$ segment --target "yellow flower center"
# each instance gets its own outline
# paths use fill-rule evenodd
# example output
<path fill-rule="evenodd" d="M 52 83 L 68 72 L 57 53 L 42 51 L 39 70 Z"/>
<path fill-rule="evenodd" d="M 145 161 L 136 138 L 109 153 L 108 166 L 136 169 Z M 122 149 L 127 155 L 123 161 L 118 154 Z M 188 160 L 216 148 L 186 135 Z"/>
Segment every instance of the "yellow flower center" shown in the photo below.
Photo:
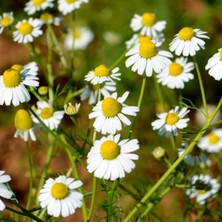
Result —
<path fill-rule="evenodd" d="M 192 28 L 188 27 L 186 27 L 182 28 L 179 32 L 179 37 L 181 40 L 188 41 L 192 39 L 194 35 L 194 30 Z"/>
<path fill-rule="evenodd" d="M 52 107 L 47 107 L 43 108 L 40 114 L 40 116 L 44 119 L 48 119 L 52 117 L 54 112 L 54 111 Z"/>
<path fill-rule="evenodd" d="M 113 117 L 115 116 L 121 111 L 122 107 L 120 103 L 118 101 L 111 97 L 109 97 L 105 98 L 102 102 L 102 111 L 105 117 Z"/>
<path fill-rule="evenodd" d="M 148 42 L 152 40 L 152 37 L 148 36 L 139 35 L 139 41 L 140 43 L 144 42 Z"/>
<path fill-rule="evenodd" d="M 222 47 L 220 50 L 220 60 L 222 60 Z"/>
<path fill-rule="evenodd" d="M 74 105 L 70 104 L 66 107 L 65 112 L 67 115 L 76 115 L 74 114 L 78 113 L 78 111 Z"/>
<path fill-rule="evenodd" d="M 154 14 L 150 13 L 144 13 L 142 16 L 142 21 L 141 21 L 144 26 L 146 26 L 150 27 L 154 25 L 156 17 Z"/>
<path fill-rule="evenodd" d="M 142 55 L 142 57 L 147 59 L 151 58 L 157 54 L 155 44 L 152 42 L 151 41 L 147 42 L 142 41 L 140 44 L 139 51 L 141 57 Z"/>
<path fill-rule="evenodd" d="M 109 70 L 105 65 L 101 65 L 97 67 L 96 67 L 94 71 L 96 76 L 102 77 L 103 76 L 109 76 Z"/>
<path fill-rule="evenodd" d="M 13 21 L 12 18 L 8 17 L 6 17 L 2 18 L 2 20 L 0 22 L 1 25 L 5 27 L 6 27 L 12 24 Z"/>
<path fill-rule="evenodd" d="M 24 66 L 17 64 L 15 64 L 11 66 L 11 69 L 18 70 L 16 71 L 21 72 L 24 68 Z"/>
<path fill-rule="evenodd" d="M 20 74 L 17 70 L 11 69 L 6 70 L 3 74 L 3 81 L 5 86 L 11 88 L 16 87 L 20 84 L 21 80 L 21 78 Z"/>
<path fill-rule="evenodd" d="M 42 86 L 38 88 L 38 93 L 41 95 L 46 95 L 48 92 L 48 87 L 46 86 Z"/>
<path fill-rule="evenodd" d="M 53 19 L 53 15 L 51 14 L 46 12 L 46 13 L 41 14 L 40 19 L 45 22 L 50 21 Z"/>
<path fill-rule="evenodd" d="M 32 25 L 28 22 L 25 22 L 21 23 L 18 29 L 21 34 L 26 35 L 31 34 L 33 30 L 33 29 Z"/>
<path fill-rule="evenodd" d="M 100 152 L 103 158 L 107 160 L 112 160 L 116 158 L 120 153 L 120 149 L 118 145 L 113 141 L 112 140 L 108 140 L 102 143 L 100 148 Z"/>
<path fill-rule="evenodd" d="M 46 1 L 44 0 L 32 0 L 33 5 L 36 7 L 40 6 Z"/>
<path fill-rule="evenodd" d="M 178 63 L 176 62 L 174 62 L 170 64 L 169 69 L 169 74 L 172 76 L 176 76 L 180 75 L 183 71 L 183 67 Z"/>
<path fill-rule="evenodd" d="M 175 113 L 168 113 L 165 120 L 167 124 L 172 125 L 173 125 L 178 122 L 179 118 L 177 114 Z"/>
<path fill-rule="evenodd" d="M 78 30 L 74 30 L 73 35 L 74 35 L 74 39 L 80 39 L 81 35 L 80 31 Z"/>
<path fill-rule="evenodd" d="M 61 182 L 58 182 L 54 184 L 51 189 L 51 195 L 56 199 L 64 199 L 68 194 L 69 190 L 67 185 Z"/>
<path fill-rule="evenodd" d="M 65 1 L 69 4 L 71 4 L 77 1 L 75 0 L 67 0 Z"/>
<path fill-rule="evenodd" d="M 208 140 L 210 144 L 214 144 L 219 143 L 217 142 L 221 139 L 214 133 L 210 133 L 208 136 Z"/>
<path fill-rule="evenodd" d="M 33 127 L 33 122 L 31 116 L 29 112 L 23 109 L 19 109 L 16 113 L 14 120 L 15 127 L 19 130 L 23 131 L 27 131 Z"/>

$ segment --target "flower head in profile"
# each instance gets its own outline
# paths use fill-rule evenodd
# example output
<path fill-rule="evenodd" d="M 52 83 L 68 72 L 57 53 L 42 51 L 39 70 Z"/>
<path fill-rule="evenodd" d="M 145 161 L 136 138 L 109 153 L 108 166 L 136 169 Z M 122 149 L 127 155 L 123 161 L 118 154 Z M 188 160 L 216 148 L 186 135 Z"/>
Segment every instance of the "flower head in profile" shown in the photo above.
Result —
<path fill-rule="evenodd" d="M 58 0 L 58 10 L 64 15 L 65 15 L 72 12 L 73 11 L 79 8 L 80 8 L 80 6 L 84 3 L 88 3 L 88 0 Z"/>
<path fill-rule="evenodd" d="M 207 65 L 205 67 L 206 70 L 210 70 L 208 71 L 210 76 L 212 76 L 215 80 L 220 81 L 222 78 L 222 48 L 220 49 L 219 49 L 217 53 L 212 56 L 208 61 Z"/>
<path fill-rule="evenodd" d="M 5 171 L 0 171 L 0 197 L 3 198 L 7 199 L 11 199 L 12 195 L 13 197 L 13 192 L 9 190 L 6 184 L 7 183 L 11 180 L 11 177 L 10 176 L 5 174 Z M 5 209 L 5 205 L 1 199 L 0 200 L 0 211 L 3 211 Z"/>
<path fill-rule="evenodd" d="M 34 40 L 34 38 L 36 38 L 41 35 L 42 35 L 43 31 L 41 30 L 42 24 L 43 24 L 41 20 L 36 18 L 29 18 L 28 20 L 24 19 L 25 20 L 19 21 L 16 25 L 16 29 L 18 29 L 13 32 L 13 38 L 15 42 L 21 43 L 25 43 L 33 42 Z"/>
<path fill-rule="evenodd" d="M 82 50 L 86 49 L 90 42 L 93 40 L 94 36 L 93 32 L 87 27 L 78 27 L 73 30 L 71 28 L 66 36 L 65 35 L 64 41 L 64 45 L 65 49 L 70 50 L 74 49 L 73 48 L 77 50 Z"/>
<path fill-rule="evenodd" d="M 113 93 L 112 95 L 107 95 L 103 100 L 99 102 L 93 107 L 93 111 L 89 114 L 89 118 L 91 119 L 95 118 L 94 124 L 93 125 L 96 130 L 97 131 L 102 133 L 103 134 L 109 133 L 110 134 L 114 134 L 118 131 L 122 130 L 122 124 L 129 125 L 131 124 L 131 121 L 124 115 L 136 116 L 136 115 L 139 110 L 140 109 L 136 106 L 129 106 L 125 104 L 124 103 L 129 94 L 129 92 L 125 92 L 122 96 L 122 97 L 117 98 L 117 93 Z"/>
<path fill-rule="evenodd" d="M 64 105 L 64 110 L 67 115 L 74 115 L 78 113 L 80 108 L 81 103 L 80 105 L 80 103 L 76 103 L 74 106 L 71 102 L 69 103 Z"/>
<path fill-rule="evenodd" d="M 17 107 L 20 103 L 28 102 L 31 98 L 29 93 L 25 86 L 37 87 L 39 84 L 37 74 L 38 68 L 36 64 L 37 63 L 29 63 L 28 65 L 22 66 L 17 64 L 13 65 L 10 69 L 6 70 L 0 78 L 0 105 L 4 104 L 8 106 L 12 104 Z"/>
<path fill-rule="evenodd" d="M 0 34 L 2 33 L 5 28 L 11 25 L 14 21 L 13 12 L 6 12 L 1 15 L 0 16 Z"/>
<path fill-rule="evenodd" d="M 155 37 L 161 32 L 165 29 L 166 25 L 166 21 L 157 21 L 156 18 L 156 14 L 147 12 L 141 15 L 135 14 L 132 20 L 131 21 L 130 27 L 131 27 L 133 31 L 140 31 L 140 34 L 150 36 Z"/>
<path fill-rule="evenodd" d="M 52 13 L 46 12 L 45 12 L 40 15 L 40 19 L 43 23 L 44 24 L 52 24 L 56 26 L 59 26 L 62 20 L 62 17 L 58 17 L 58 16 L 55 17 Z"/>
<path fill-rule="evenodd" d="M 77 188 L 81 187 L 83 183 L 79 180 L 75 180 L 74 178 L 69 178 L 65 176 L 62 175 L 54 179 L 51 178 L 47 179 L 43 187 L 40 191 L 40 194 L 38 198 L 40 203 L 40 206 L 47 209 L 47 213 L 52 216 L 54 217 L 58 217 L 61 215 L 62 217 L 66 217 L 74 213 L 75 213 L 76 208 L 80 208 L 82 206 L 82 202 L 83 194 L 82 194 L 76 190 Z"/>
<path fill-rule="evenodd" d="M 181 57 L 179 58 L 178 58 L 173 62 L 171 63 L 157 75 L 158 82 L 161 83 L 169 88 L 173 89 L 175 88 L 179 89 L 183 89 L 185 85 L 184 83 L 194 78 L 194 76 L 191 72 L 194 68 L 194 63 L 192 62 L 187 62 L 187 58 Z"/>
<path fill-rule="evenodd" d="M 126 67 L 128 67 L 132 66 L 131 69 L 133 72 L 137 72 L 139 75 L 143 75 L 145 73 L 147 77 L 148 77 L 152 76 L 153 72 L 160 73 L 168 64 L 172 63 L 171 62 L 169 58 L 173 56 L 170 52 L 163 50 L 159 50 L 156 44 L 152 41 L 147 39 L 148 40 L 142 41 L 138 44 L 137 44 L 126 53 L 127 59 L 125 63 Z"/>
<path fill-rule="evenodd" d="M 91 82 L 90 83 L 95 85 L 100 84 L 106 81 L 111 81 L 115 79 L 116 80 L 120 80 L 119 77 L 120 75 L 121 77 L 121 73 L 119 73 L 119 68 L 117 67 L 112 70 L 111 70 L 104 65 L 103 64 L 96 67 L 95 70 L 89 72 L 85 77 L 85 81 Z"/>
<path fill-rule="evenodd" d="M 178 34 L 176 34 L 174 39 L 173 40 L 170 44 L 170 51 L 174 52 L 175 50 L 175 54 L 179 56 L 181 55 L 186 56 L 194 56 L 201 48 L 204 49 L 205 42 L 201 39 L 209 39 L 209 38 L 206 34 L 206 32 L 199 29 L 194 29 L 190 27 L 185 27 L 181 29 Z"/>
<path fill-rule="evenodd" d="M 138 139 L 131 139 L 133 140 L 125 139 L 120 141 L 120 134 L 117 135 L 110 135 L 107 137 L 103 137 L 99 140 L 96 140 L 87 157 L 87 164 L 88 162 L 87 168 L 90 173 L 94 173 L 95 177 L 104 179 L 109 180 L 114 180 L 125 177 L 125 173 L 129 173 L 136 167 L 133 161 L 138 159 L 138 155 L 131 153 L 139 149 Z"/>
<path fill-rule="evenodd" d="M 88 83 L 84 88 L 83 92 L 80 96 L 81 101 L 83 101 L 87 99 L 89 99 L 89 104 L 96 104 L 98 100 L 99 89 L 101 93 L 104 96 L 111 93 L 116 91 L 116 82 L 112 81 L 105 81 L 105 82 L 100 84 L 94 85 L 89 82 Z"/>
<path fill-rule="evenodd" d="M 64 111 L 55 111 L 53 107 L 50 102 L 42 101 L 38 101 L 37 104 L 37 108 L 35 112 L 44 123 L 44 124 L 52 130 L 57 129 L 62 120 L 64 115 Z M 39 124 L 39 120 L 35 117 L 33 115 L 33 121 L 38 124 Z"/>
<path fill-rule="evenodd" d="M 221 149 L 222 151 L 222 128 L 218 128 L 213 130 L 205 136 L 204 136 L 199 140 L 198 144 L 197 144 L 199 148 L 206 151 L 210 153 L 215 153 L 220 152 Z"/>
<path fill-rule="evenodd" d="M 25 5 L 24 11 L 27 12 L 28 15 L 32 15 L 38 11 L 42 10 L 46 10 L 45 9 L 50 7 L 51 9 L 53 6 L 53 1 L 55 0 L 32 0 L 28 1 Z"/>
<path fill-rule="evenodd" d="M 36 141 L 36 137 L 34 133 L 34 123 L 32 119 L 31 115 L 27 110 L 23 109 L 19 109 L 16 113 L 15 115 L 14 122 L 16 128 L 16 132 L 14 136 L 15 137 L 17 138 L 19 135 L 24 141 L 28 141 L 29 137 L 30 136 L 33 141 Z"/>
<path fill-rule="evenodd" d="M 158 119 L 152 122 L 151 124 L 153 128 L 153 130 L 158 130 L 158 132 L 160 135 L 164 135 L 167 137 L 168 137 L 173 133 L 174 135 L 178 135 L 178 129 L 182 129 L 186 127 L 187 127 L 187 123 L 189 120 L 189 118 L 182 118 L 190 111 L 185 107 L 184 107 L 180 110 L 178 109 L 181 109 L 177 106 L 173 109 L 172 109 L 168 112 L 161 113 L 157 114 Z"/>
<path fill-rule="evenodd" d="M 195 175 L 191 177 L 190 176 L 189 182 L 190 180 L 190 189 L 189 187 L 186 191 L 186 194 L 191 198 L 196 198 L 196 202 L 202 205 L 214 197 L 215 197 L 218 192 L 220 188 L 220 185 L 217 180 L 208 175 L 204 175 L 203 174 L 199 175 Z"/>

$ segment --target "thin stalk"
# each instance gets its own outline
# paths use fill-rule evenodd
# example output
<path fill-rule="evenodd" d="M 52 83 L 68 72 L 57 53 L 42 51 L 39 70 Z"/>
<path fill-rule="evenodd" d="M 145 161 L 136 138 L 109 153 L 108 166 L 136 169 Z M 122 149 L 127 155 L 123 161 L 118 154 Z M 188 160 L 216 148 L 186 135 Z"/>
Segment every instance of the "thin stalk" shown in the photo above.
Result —
<path fill-rule="evenodd" d="M 205 93 L 203 84 L 202 79 L 199 68 L 196 57 L 195 56 L 193 57 L 196 70 L 197 74 L 200 87 L 202 99 L 203 104 L 206 117 L 207 118 L 209 117 L 207 105 Z"/>
<path fill-rule="evenodd" d="M 185 151 L 172 165 L 165 173 L 156 183 L 145 195 L 141 200 L 133 209 L 127 216 L 124 221 L 125 222 L 129 221 L 137 211 L 148 199 L 159 187 L 167 178 L 175 169 L 182 161 L 188 153 L 192 151 L 193 148 L 209 127 L 213 119 L 219 110 L 222 104 L 222 100 L 221 98 L 216 109 L 212 117 L 207 120 L 206 123 L 201 130 L 193 140 Z"/>
<path fill-rule="evenodd" d="M 92 196 L 90 209 L 87 220 L 86 222 L 89 222 L 91 219 L 94 209 L 96 196 L 97 186 L 97 179 L 94 175 L 93 179 L 93 183 Z"/>
<path fill-rule="evenodd" d="M 116 61 L 114 61 L 114 63 L 108 68 L 111 70 L 115 68 L 122 60 L 125 56 L 125 55 L 128 50 L 129 49 L 126 50 L 120 55 Z"/>

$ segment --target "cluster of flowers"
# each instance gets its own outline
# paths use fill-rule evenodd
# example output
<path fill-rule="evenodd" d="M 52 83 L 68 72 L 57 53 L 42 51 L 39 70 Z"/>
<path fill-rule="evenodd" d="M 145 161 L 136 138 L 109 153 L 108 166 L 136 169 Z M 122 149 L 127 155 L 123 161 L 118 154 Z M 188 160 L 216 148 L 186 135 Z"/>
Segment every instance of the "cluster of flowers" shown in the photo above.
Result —
<path fill-rule="evenodd" d="M 124 126 L 130 126 L 131 122 L 127 115 L 135 117 L 139 111 L 139 107 L 126 105 L 125 102 L 129 94 L 128 90 L 119 98 L 116 91 L 116 81 L 120 80 L 119 67 L 110 68 L 102 64 L 85 75 L 86 86 L 80 97 L 82 101 L 89 98 L 89 104 L 95 105 L 89 115 L 89 119 L 95 119 L 93 125 L 95 131 L 102 137 L 95 140 L 87 156 L 87 169 L 89 173 L 94 173 L 95 177 L 112 181 L 125 177 L 126 173 L 130 173 L 135 166 L 134 160 L 138 160 L 138 155 L 133 152 L 139 149 L 139 143 L 137 139 L 121 139 L 121 132 Z M 188 81 L 194 78 L 192 72 L 194 68 L 194 63 L 188 61 L 189 56 L 195 56 L 196 52 L 204 48 L 205 42 L 201 39 L 208 39 L 206 32 L 188 27 L 181 29 L 170 44 L 170 52 L 160 49 L 164 39 L 163 31 L 166 25 L 166 21 L 157 21 L 154 13 L 145 13 L 141 15 L 135 15 L 130 24 L 133 31 L 137 32 L 126 44 L 128 51 L 126 55 L 126 67 L 131 67 L 132 71 L 144 76 L 149 77 L 155 74 L 159 83 L 172 89 L 183 89 Z M 45 183 L 39 194 L 39 200 L 42 208 L 47 208 L 47 213 L 55 217 L 65 217 L 75 212 L 76 208 L 81 207 L 83 194 L 75 190 L 83 185 L 82 181 L 62 175 L 54 179 L 50 177 Z M 46 89 L 39 86 L 38 65 L 35 61 L 25 65 L 15 64 L 3 73 L 0 77 L 0 105 L 11 105 L 18 106 L 23 103 L 29 102 L 31 97 L 28 89 L 39 87 L 39 91 Z M 61 122 L 65 113 L 69 115 L 77 114 L 81 104 L 64 104 L 64 110 L 55 111 L 52 100 L 37 101 L 37 107 L 33 107 L 35 115 L 24 109 L 20 109 L 16 112 L 15 119 L 16 132 L 15 137 L 19 136 L 26 141 L 30 138 L 36 142 L 35 130 L 42 127 L 42 123 L 51 130 L 56 130 Z M 151 123 L 153 130 L 158 130 L 159 135 L 171 136 L 177 136 L 179 132 L 188 126 L 189 118 L 184 118 L 190 111 L 186 108 L 177 106 L 167 112 L 157 114 L 157 119 Z M 43 34 L 41 28 L 44 23 L 58 25 L 61 21 L 61 17 L 55 17 L 46 11 L 40 18 L 31 18 L 20 21 L 15 26 L 16 30 L 12 33 L 14 41 L 25 44 L 33 41 L 37 37 Z M 220 188 L 220 184 L 208 175 L 193 175 L 190 179 L 190 186 L 186 192 L 191 198 L 196 197 L 197 202 L 203 204 L 217 193 Z M 214 129 L 212 132 L 200 139 L 197 146 L 202 150 L 209 152 L 219 152 L 222 148 L 222 129 Z M 222 54 L 220 50 L 209 60 L 205 68 L 215 80 L 221 80 Z M 32 15 L 39 11 L 45 10 L 54 6 L 53 0 L 30 0 L 24 8 L 28 15 Z M 89 0 L 58 0 L 58 11 L 65 15 L 80 7 Z M 10 176 L 4 175 L 4 171 L 0 171 L 0 185 L 1 191 L 0 196 L 10 200 L 14 194 L 5 184 L 10 181 Z M 0 32 L 13 24 L 14 20 L 12 12 L 0 15 Z M 189 162 L 188 155 L 184 160 L 193 165 L 208 160 L 202 152 L 189 154 L 196 158 Z M 85 48 L 93 37 L 93 33 L 87 33 L 88 38 L 74 47 Z M 70 43 L 67 39 L 66 49 L 73 48 L 73 38 Z M 177 56 L 184 55 L 171 61 L 173 56 L 171 52 L 175 52 Z M 0 211 L 5 208 L 4 202 L 0 201 Z M 179 156 L 184 150 L 179 151 Z"/>

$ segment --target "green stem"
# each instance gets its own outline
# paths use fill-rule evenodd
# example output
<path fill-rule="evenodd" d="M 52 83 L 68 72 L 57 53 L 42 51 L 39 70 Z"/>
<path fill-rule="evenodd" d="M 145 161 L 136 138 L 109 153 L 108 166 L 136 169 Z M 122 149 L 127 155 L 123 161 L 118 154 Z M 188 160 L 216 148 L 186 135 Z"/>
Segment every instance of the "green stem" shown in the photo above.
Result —
<path fill-rule="evenodd" d="M 26 141 L 25 144 L 26 153 L 28 161 L 29 173 L 29 188 L 28 199 L 26 204 L 26 208 L 29 209 L 31 202 L 32 197 L 33 181 L 33 173 L 32 164 L 30 152 L 29 147 L 28 141 Z"/>
<path fill-rule="evenodd" d="M 175 169 L 182 161 L 188 153 L 192 151 L 193 148 L 209 127 L 213 119 L 219 110 L 222 104 L 222 99 L 220 99 L 220 101 L 214 113 L 211 118 L 208 119 L 206 123 L 201 130 L 197 135 L 192 141 L 185 151 L 172 165 L 165 173 L 156 183 L 146 194 L 141 200 L 128 215 L 125 219 L 124 222 L 126 222 L 130 220 L 137 211 L 148 199 L 159 187 L 167 178 Z"/>
<path fill-rule="evenodd" d="M 97 185 L 97 179 L 94 175 L 93 179 L 93 183 L 92 196 L 90 210 L 88 215 L 87 222 L 89 222 L 91 219 L 93 213 L 95 202 L 96 197 Z"/>
<path fill-rule="evenodd" d="M 125 56 L 126 52 L 130 49 L 125 50 L 121 55 L 120 55 L 116 61 L 114 61 L 114 63 L 108 68 L 111 70 L 115 68 L 122 60 Z"/>
<path fill-rule="evenodd" d="M 203 104 L 206 117 L 207 118 L 209 117 L 208 110 L 207 106 L 205 93 L 203 84 L 202 79 L 199 68 L 196 57 L 195 56 L 193 57 L 196 70 L 197 74 L 200 87 L 202 98 L 202 100 Z"/>

